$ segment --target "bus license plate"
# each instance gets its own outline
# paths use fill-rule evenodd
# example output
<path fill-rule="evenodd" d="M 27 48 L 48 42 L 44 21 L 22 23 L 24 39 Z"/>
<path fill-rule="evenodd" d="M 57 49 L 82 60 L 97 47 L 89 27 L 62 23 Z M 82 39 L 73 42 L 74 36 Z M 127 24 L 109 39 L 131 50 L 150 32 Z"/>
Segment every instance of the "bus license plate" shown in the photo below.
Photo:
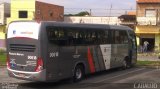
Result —
<path fill-rule="evenodd" d="M 25 77 L 25 75 L 23 74 L 18 74 L 19 77 Z"/>

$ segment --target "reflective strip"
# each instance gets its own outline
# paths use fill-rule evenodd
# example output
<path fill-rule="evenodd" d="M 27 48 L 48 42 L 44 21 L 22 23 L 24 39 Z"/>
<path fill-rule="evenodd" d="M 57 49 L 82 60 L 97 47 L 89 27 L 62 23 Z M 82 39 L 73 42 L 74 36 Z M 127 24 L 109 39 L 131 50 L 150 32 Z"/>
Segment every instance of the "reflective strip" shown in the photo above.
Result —
<path fill-rule="evenodd" d="M 93 62 L 93 58 L 90 51 L 90 48 L 88 48 L 88 61 L 91 74 L 92 73 L 96 72 L 95 71 L 95 67 Z"/>
<path fill-rule="evenodd" d="M 6 69 L 12 72 L 22 73 L 27 74 L 37 74 L 41 72 L 42 71 L 36 72 L 31 72 L 21 71 L 13 70 L 9 68 Z"/>

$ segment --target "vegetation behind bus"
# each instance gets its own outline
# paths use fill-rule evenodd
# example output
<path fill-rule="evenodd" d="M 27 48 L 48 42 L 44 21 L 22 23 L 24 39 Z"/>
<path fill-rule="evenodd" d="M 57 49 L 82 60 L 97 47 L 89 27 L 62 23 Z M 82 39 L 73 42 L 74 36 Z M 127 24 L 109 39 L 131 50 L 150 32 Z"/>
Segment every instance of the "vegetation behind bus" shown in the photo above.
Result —
<path fill-rule="evenodd" d="M 6 63 L 6 51 L 2 49 L 0 49 L 0 66 L 3 65 L 7 64 Z"/>

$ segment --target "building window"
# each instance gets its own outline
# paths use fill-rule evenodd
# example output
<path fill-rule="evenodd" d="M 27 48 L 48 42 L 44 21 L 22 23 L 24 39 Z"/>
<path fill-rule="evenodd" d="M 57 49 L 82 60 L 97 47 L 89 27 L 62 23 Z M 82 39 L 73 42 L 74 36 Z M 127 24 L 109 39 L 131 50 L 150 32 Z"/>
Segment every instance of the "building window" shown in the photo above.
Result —
<path fill-rule="evenodd" d="M 19 18 L 28 18 L 28 11 L 19 11 Z"/>
<path fill-rule="evenodd" d="M 37 10 L 37 14 L 40 15 L 41 14 L 40 10 Z"/>
<path fill-rule="evenodd" d="M 156 10 L 154 9 L 146 9 L 145 12 L 145 16 L 148 17 L 155 17 L 156 15 Z"/>
<path fill-rule="evenodd" d="M 50 17 L 54 16 L 53 15 L 53 13 L 50 13 Z"/>
<path fill-rule="evenodd" d="M 53 16 L 53 12 L 51 11 L 49 11 L 49 16 L 52 17 Z"/>

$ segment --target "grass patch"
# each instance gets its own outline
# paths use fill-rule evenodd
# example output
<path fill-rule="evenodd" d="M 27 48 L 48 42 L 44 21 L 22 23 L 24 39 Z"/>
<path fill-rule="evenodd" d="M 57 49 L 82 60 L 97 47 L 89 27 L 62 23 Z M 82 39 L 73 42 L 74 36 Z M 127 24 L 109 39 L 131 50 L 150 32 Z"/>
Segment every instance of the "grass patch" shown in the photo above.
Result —
<path fill-rule="evenodd" d="M 137 64 L 135 65 L 140 66 L 160 66 L 160 61 L 137 61 Z"/>
<path fill-rule="evenodd" d="M 0 54 L 0 65 L 5 65 L 6 63 L 6 55 L 4 54 Z"/>

